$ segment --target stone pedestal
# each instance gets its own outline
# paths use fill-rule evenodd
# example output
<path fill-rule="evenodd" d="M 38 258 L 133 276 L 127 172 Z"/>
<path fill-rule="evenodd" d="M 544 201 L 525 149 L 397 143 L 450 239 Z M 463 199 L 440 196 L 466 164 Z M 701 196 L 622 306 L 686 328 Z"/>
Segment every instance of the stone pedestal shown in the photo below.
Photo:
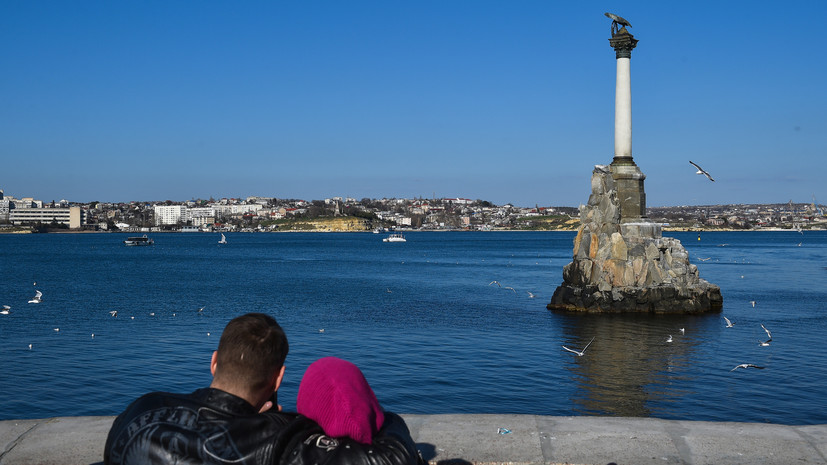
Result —
<path fill-rule="evenodd" d="M 556 290 L 547 307 L 552 310 L 600 312 L 698 313 L 722 309 L 722 298 L 719 287 L 700 278 L 697 267 L 689 262 L 688 254 L 678 239 L 662 237 L 660 225 L 652 222 L 641 214 L 623 222 L 620 184 L 613 175 L 614 167 L 597 165 L 594 169 L 591 182 L 592 192 L 587 205 L 580 207 L 581 225 L 574 240 L 573 260 L 563 270 L 563 282 Z"/>

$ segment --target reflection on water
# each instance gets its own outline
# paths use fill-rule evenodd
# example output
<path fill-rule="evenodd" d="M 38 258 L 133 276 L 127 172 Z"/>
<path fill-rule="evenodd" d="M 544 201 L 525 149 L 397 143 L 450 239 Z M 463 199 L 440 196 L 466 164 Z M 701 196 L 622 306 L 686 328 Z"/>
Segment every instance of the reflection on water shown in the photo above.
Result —
<path fill-rule="evenodd" d="M 566 366 L 579 387 L 571 401 L 576 405 L 575 411 L 580 414 L 602 414 L 643 417 L 652 415 L 652 404 L 667 398 L 677 403 L 683 394 L 672 385 L 672 381 L 680 376 L 684 382 L 692 382 L 691 373 L 687 373 L 687 368 L 697 356 L 698 337 L 693 333 L 706 320 L 720 318 L 717 314 L 702 316 L 613 315 L 565 315 L 566 342 L 581 347 L 594 337 L 594 341 L 582 358 L 573 354 L 571 363 Z M 672 342 L 666 342 L 671 337 Z"/>

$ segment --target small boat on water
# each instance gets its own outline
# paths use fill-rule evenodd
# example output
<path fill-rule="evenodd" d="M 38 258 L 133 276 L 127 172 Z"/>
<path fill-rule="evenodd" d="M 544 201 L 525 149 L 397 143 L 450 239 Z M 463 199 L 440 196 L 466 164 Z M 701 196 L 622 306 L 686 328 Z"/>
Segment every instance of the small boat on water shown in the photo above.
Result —
<path fill-rule="evenodd" d="M 394 233 L 385 238 L 383 238 L 383 242 L 406 242 L 406 240 L 404 236 L 400 233 Z"/>
<path fill-rule="evenodd" d="M 221 232 L 221 237 L 219 241 L 218 240 L 218 244 L 226 244 L 227 242 L 225 235 L 222 233 Z"/>
<path fill-rule="evenodd" d="M 123 241 L 126 246 L 146 246 L 154 244 L 154 240 L 147 237 L 147 235 L 143 235 L 142 237 L 129 237 Z"/>

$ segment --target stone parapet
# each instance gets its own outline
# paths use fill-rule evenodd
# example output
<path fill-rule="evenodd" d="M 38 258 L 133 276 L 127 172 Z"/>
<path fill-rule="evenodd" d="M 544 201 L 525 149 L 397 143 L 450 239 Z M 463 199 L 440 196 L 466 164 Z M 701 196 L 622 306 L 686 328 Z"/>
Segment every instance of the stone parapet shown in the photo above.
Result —
<path fill-rule="evenodd" d="M 538 415 L 471 415 L 403 415 L 420 453 L 427 462 L 434 465 L 529 464 L 700 464 L 734 465 L 743 464 L 789 464 L 794 463 L 827 464 L 827 425 L 809 425 L 799 426 L 753 423 L 664 420 L 651 418 L 546 416 Z M 84 465 L 101 463 L 106 437 L 114 417 L 62 417 L 45 419 L 0 421 L 0 465 Z"/>

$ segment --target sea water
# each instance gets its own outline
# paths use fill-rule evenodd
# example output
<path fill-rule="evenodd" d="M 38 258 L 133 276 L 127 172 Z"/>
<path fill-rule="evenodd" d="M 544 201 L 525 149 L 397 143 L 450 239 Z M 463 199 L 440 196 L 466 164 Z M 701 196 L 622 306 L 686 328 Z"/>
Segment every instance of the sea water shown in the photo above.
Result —
<path fill-rule="evenodd" d="M 664 233 L 680 239 L 703 278 L 722 287 L 724 311 L 703 315 L 583 315 L 548 311 L 546 307 L 572 254 L 573 232 L 409 232 L 405 243 L 382 243 L 383 235 L 364 233 L 227 233 L 227 245 L 218 245 L 219 234 L 153 233 L 154 247 L 124 247 L 125 234 L 70 234 L 0 235 L 0 305 L 10 305 L 11 313 L 0 316 L 0 419 L 116 414 L 142 393 L 158 390 L 186 393 L 210 383 L 209 361 L 225 324 L 235 316 L 252 311 L 271 313 L 286 330 L 290 345 L 279 403 L 292 411 L 303 371 L 317 358 L 334 355 L 359 365 L 386 409 L 404 414 L 489 413 L 632 416 L 672 419 L 814 424 L 827 423 L 825 330 L 827 306 L 827 231 Z M 565 351 L 562 346 L 579 349 L 595 338 L 583 357 Z M 761 325 L 772 331 L 772 343 L 764 348 L 757 343 L 768 338 Z M 28 304 L 36 289 L 43 292 L 42 304 Z M 740 363 L 752 363 L 765 369 L 732 369 Z M 735 324 L 727 329 L 723 315 Z"/>

